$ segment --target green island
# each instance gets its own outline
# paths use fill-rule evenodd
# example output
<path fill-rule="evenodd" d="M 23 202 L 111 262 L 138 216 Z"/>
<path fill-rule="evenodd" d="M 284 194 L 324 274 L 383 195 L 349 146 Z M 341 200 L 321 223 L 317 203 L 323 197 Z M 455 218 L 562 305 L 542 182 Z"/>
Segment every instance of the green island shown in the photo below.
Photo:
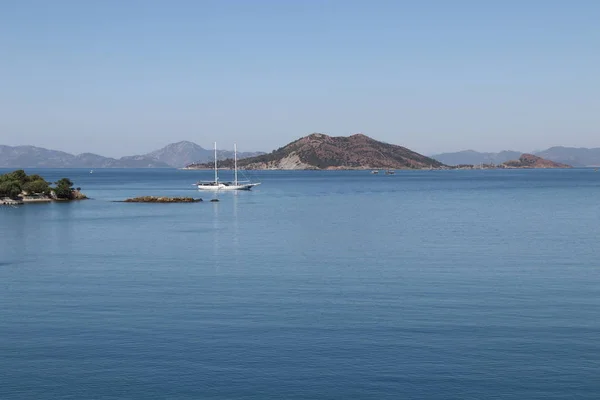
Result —
<path fill-rule="evenodd" d="M 63 178 L 53 183 L 47 182 L 44 178 L 37 174 L 27 175 L 24 170 L 17 170 L 0 176 L 0 204 L 12 204 L 35 203 L 58 201 L 62 201 L 83 200 L 88 198 L 80 192 L 81 188 L 74 188 L 71 180 L 67 178 Z"/>

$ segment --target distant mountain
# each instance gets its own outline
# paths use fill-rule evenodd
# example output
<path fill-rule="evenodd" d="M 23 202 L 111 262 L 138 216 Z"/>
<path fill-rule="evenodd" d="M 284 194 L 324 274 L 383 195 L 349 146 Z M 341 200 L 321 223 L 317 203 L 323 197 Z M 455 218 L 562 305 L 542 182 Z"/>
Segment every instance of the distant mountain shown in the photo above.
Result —
<path fill-rule="evenodd" d="M 65 152 L 57 151 L 31 146 L 17 146 L 13 147 L 0 145 L 0 167 L 38 167 L 47 164 L 52 166 L 65 164 L 72 160 L 74 156 Z"/>
<path fill-rule="evenodd" d="M 77 167 L 88 168 L 99 168 L 98 165 L 104 165 L 111 162 L 116 160 L 91 153 L 85 153 L 74 156 L 76 158 L 72 161 L 72 165 L 76 165 Z"/>
<path fill-rule="evenodd" d="M 0 145 L 0 168 L 12 168 L 16 167 L 27 168 L 158 168 L 181 167 L 193 162 L 206 162 L 214 160 L 214 151 L 205 149 L 194 143 L 185 141 L 172 144 L 145 155 L 128 156 L 117 159 L 90 153 L 75 155 L 61 151 L 53 150 L 32 146 L 6 146 Z M 218 159 L 233 158 L 233 151 L 217 150 Z M 238 159 L 255 156 L 265 153 L 259 152 L 238 152 Z"/>
<path fill-rule="evenodd" d="M 511 151 L 502 151 L 497 153 L 489 152 L 479 152 L 472 150 L 466 150 L 457 152 L 437 154 L 431 157 L 447 165 L 462 165 L 469 164 L 473 165 L 486 164 L 500 164 L 512 160 L 518 159 L 523 152 Z"/>
<path fill-rule="evenodd" d="M 109 159 L 110 161 L 103 166 L 106 168 L 167 168 L 171 167 L 167 164 L 147 156 L 139 155 L 137 156 L 126 156 L 119 159 Z"/>
<path fill-rule="evenodd" d="M 170 144 L 156 151 L 146 154 L 146 156 L 165 163 L 173 167 L 182 167 L 194 163 L 205 163 L 210 161 L 214 161 L 214 150 L 208 150 L 192 142 L 186 141 L 182 141 L 176 143 Z M 229 158 L 233 158 L 233 151 L 217 150 L 217 158 L 221 160 Z M 238 159 L 251 157 L 263 154 L 263 152 L 238 152 Z"/>
<path fill-rule="evenodd" d="M 584 148 L 562 147 L 559 146 L 532 153 L 534 155 L 559 163 L 570 165 L 575 167 L 600 166 L 600 148 Z M 447 165 L 458 165 L 471 164 L 475 165 L 482 164 L 498 164 L 513 160 L 518 159 L 522 153 L 514 151 L 504 151 L 497 153 L 491 153 L 479 152 L 472 150 L 467 150 L 451 153 L 445 153 L 434 155 L 431 157 Z"/>
<path fill-rule="evenodd" d="M 0 145 L 0 167 L 5 168 L 116 168 L 143 168 L 147 167 L 156 168 L 170 167 L 167 164 L 146 156 L 141 156 L 123 157 L 119 159 L 110 158 L 90 153 L 84 153 L 79 155 L 75 155 L 60 151 L 53 150 L 32 146 L 6 146 Z"/>
<path fill-rule="evenodd" d="M 529 154 L 522 154 L 518 160 L 514 160 L 505 162 L 502 165 L 507 168 L 571 168 L 571 166 L 566 164 L 559 163 L 549 160 L 540 157 L 535 155 Z"/>
<path fill-rule="evenodd" d="M 361 134 L 357 134 L 347 137 L 332 137 L 324 134 L 314 133 L 293 142 L 268 154 L 243 159 L 238 162 L 239 167 L 247 169 L 282 169 L 286 170 L 305 169 L 418 169 L 444 166 L 440 162 L 400 146 L 380 142 Z M 210 168 L 211 164 L 192 164 L 188 168 Z M 220 164 L 223 168 L 233 167 L 233 160 L 229 159 Z"/>
<path fill-rule="evenodd" d="M 399 146 L 393 152 L 389 144 L 378 142 L 363 135 L 355 135 L 348 137 L 332 137 L 320 134 L 313 134 L 292 143 L 269 154 L 261 152 L 239 152 L 240 166 L 260 167 L 261 163 L 270 168 L 292 169 L 297 168 L 357 168 L 411 168 L 397 158 L 399 154 L 405 154 L 405 161 L 417 168 L 423 163 L 427 166 L 446 165 L 450 166 L 491 164 L 498 165 L 505 162 L 518 159 L 522 153 L 514 151 L 502 151 L 498 153 L 487 153 L 468 150 L 458 152 L 437 154 L 429 158 Z M 163 168 L 205 164 L 214 160 L 213 150 L 206 149 L 192 142 L 183 141 L 168 145 L 163 148 L 144 155 L 128 156 L 117 159 L 90 153 L 75 155 L 61 151 L 32 146 L 0 146 L 0 168 Z M 553 147 L 533 154 L 548 160 L 577 167 L 592 166 L 600 166 L 600 148 Z M 233 152 L 228 150 L 217 150 L 219 161 L 233 158 Z M 386 151 L 379 154 L 379 147 Z M 380 144 L 375 145 L 366 139 Z M 248 157 L 252 159 L 252 163 L 247 161 Z M 391 165 L 403 165 L 397 167 Z"/>
<path fill-rule="evenodd" d="M 572 165 L 576 167 L 595 166 L 600 166 L 600 148 L 584 148 L 562 147 L 551 147 L 550 149 L 534 153 L 537 155 L 553 161 Z"/>

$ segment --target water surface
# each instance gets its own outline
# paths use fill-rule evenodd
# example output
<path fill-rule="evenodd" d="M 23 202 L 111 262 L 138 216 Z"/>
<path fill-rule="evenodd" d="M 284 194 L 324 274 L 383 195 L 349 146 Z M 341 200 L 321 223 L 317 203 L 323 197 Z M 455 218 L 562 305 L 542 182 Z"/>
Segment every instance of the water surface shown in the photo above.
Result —
<path fill-rule="evenodd" d="M 209 200 L 214 194 L 195 191 L 192 182 L 211 177 L 211 171 L 146 170 L 27 170 L 53 180 L 68 176 L 93 200 L 75 203 L 27 205 L 17 208 L 0 208 L 0 399 L 74 398 L 105 399 L 336 399 L 345 398 L 396 399 L 400 398 L 455 399 L 597 399 L 600 393 L 600 278 L 599 216 L 600 175 L 592 170 L 432 171 L 399 172 L 392 176 L 355 172 L 254 172 L 250 176 L 264 183 L 253 191 L 218 194 L 219 203 L 175 204 L 125 204 L 112 201 L 140 195 L 196 196 Z"/>

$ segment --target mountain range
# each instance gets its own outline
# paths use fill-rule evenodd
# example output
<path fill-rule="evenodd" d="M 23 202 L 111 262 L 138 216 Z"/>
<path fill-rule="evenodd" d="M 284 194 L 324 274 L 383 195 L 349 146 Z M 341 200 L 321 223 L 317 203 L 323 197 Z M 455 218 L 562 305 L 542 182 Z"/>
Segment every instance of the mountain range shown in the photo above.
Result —
<path fill-rule="evenodd" d="M 206 162 L 214 160 L 214 151 L 205 149 L 194 143 L 186 141 L 170 144 L 160 149 L 147 154 L 122 157 L 118 159 L 103 156 L 91 153 L 86 153 L 75 155 L 61 151 L 53 150 L 32 146 L 6 146 L 0 145 L 0 168 L 129 168 L 163 168 L 182 167 L 194 162 Z M 217 150 L 218 159 L 224 159 L 233 157 L 233 151 Z M 237 154 L 239 158 L 249 157 L 264 154 L 260 152 L 242 152 Z"/>
<path fill-rule="evenodd" d="M 201 164 L 214 161 L 213 151 L 188 141 L 180 141 L 146 154 L 122 157 L 117 159 L 90 153 L 75 155 L 61 151 L 32 146 L 0 146 L 0 168 L 178 168 L 193 164 Z M 255 165 L 243 161 L 239 165 L 257 168 L 262 164 L 271 168 L 278 168 L 277 160 L 282 160 L 282 167 L 299 168 L 304 164 L 311 168 L 323 168 L 352 167 L 359 164 L 365 166 L 373 164 L 373 168 L 397 168 L 406 167 L 401 159 L 396 159 L 400 151 L 383 146 L 388 152 L 386 156 L 381 157 L 378 152 L 381 145 L 372 146 L 366 143 L 365 135 L 353 135 L 348 138 L 342 139 L 320 134 L 314 134 L 298 140 L 269 154 L 261 152 L 238 152 L 238 159 L 252 158 Z M 458 152 L 438 154 L 428 157 L 398 146 L 405 155 L 405 161 L 410 159 L 413 165 L 418 166 L 422 163 L 435 167 L 438 163 L 452 166 L 469 164 L 473 165 L 488 164 L 498 165 L 508 161 L 517 160 L 524 153 L 516 151 L 503 151 L 496 153 L 467 150 Z M 554 147 L 531 154 L 559 163 L 566 164 L 576 167 L 600 166 L 600 148 Z M 233 151 L 217 150 L 218 160 L 225 160 L 233 157 Z M 369 153 L 382 165 L 372 163 Z M 316 143 L 323 143 L 323 148 L 319 149 Z M 350 156 L 354 150 L 358 151 L 358 155 Z M 323 151 L 331 153 L 324 158 Z M 331 146 L 340 147 L 335 152 Z M 362 136 L 363 144 L 358 140 Z"/>
<path fill-rule="evenodd" d="M 563 147 L 552 147 L 546 150 L 534 152 L 532 154 L 542 158 L 563 164 L 567 164 L 576 167 L 583 167 L 600 166 L 600 148 L 585 148 Z M 431 157 L 447 165 L 478 164 L 499 164 L 519 158 L 522 152 L 514 151 L 502 151 L 497 153 L 479 152 L 472 150 L 466 150 L 457 152 L 436 154 Z"/>
<path fill-rule="evenodd" d="M 554 161 L 566 164 L 569 164 L 576 167 L 595 167 L 600 166 L 600 148 L 577 148 L 556 146 L 558 147 L 552 147 L 546 150 L 535 153 L 536 155 Z"/>
<path fill-rule="evenodd" d="M 357 134 L 346 137 L 334 137 L 319 133 L 313 133 L 290 143 L 268 154 L 243 159 L 238 161 L 238 167 L 246 169 L 278 169 L 291 170 L 302 169 L 307 170 L 330 169 L 418 169 L 443 167 L 443 164 L 438 161 L 401 146 L 380 142 L 362 134 Z M 187 166 L 191 169 L 212 168 L 211 163 L 203 163 Z M 233 160 L 229 159 L 220 163 L 220 167 L 227 168 L 233 167 Z"/>

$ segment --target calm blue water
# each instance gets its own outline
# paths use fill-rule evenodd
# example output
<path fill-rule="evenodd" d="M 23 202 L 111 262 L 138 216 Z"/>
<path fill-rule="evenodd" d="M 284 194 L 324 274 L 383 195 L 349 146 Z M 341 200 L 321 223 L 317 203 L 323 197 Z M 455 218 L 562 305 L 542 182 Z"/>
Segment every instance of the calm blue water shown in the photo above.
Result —
<path fill-rule="evenodd" d="M 127 204 L 110 202 L 137 195 L 191 195 L 210 199 L 212 195 L 195 191 L 191 183 L 211 176 L 210 171 L 142 170 L 36 170 L 51 181 L 67 175 L 94 200 L 69 204 L 32 205 L 0 209 L 0 399 L 487 399 L 598 399 L 600 388 L 600 174 L 588 169 L 561 170 L 400 172 L 393 176 L 374 176 L 366 172 L 258 172 L 251 175 L 264 183 L 253 192 L 220 193 L 220 203 L 174 204 Z"/>

